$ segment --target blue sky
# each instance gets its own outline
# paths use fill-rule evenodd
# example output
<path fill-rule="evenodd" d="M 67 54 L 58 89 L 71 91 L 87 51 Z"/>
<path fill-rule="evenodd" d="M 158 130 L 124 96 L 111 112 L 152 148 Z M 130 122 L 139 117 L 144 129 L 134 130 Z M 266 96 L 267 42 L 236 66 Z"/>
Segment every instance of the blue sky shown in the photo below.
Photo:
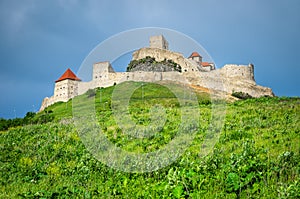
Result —
<path fill-rule="evenodd" d="M 300 1 L 296 0 L 281 1 L 277 0 L 188 0 L 182 1 L 160 0 L 144 1 L 138 0 L 116 1 L 103 1 L 56 0 L 50 1 L 28 0 L 1 0 L 0 5 L 0 56 L 1 62 L 0 85 L 1 96 L 0 101 L 0 117 L 9 118 L 22 117 L 29 111 L 38 110 L 44 97 L 53 95 L 54 82 L 68 67 L 77 72 L 82 62 L 92 49 L 100 43 L 111 36 L 130 29 L 148 27 L 159 27 L 173 29 L 188 35 L 202 45 L 212 57 L 218 68 L 227 63 L 246 64 L 251 63 L 255 64 L 255 79 L 259 85 L 271 87 L 277 96 L 300 96 L 300 68 L 298 59 L 300 54 Z"/>

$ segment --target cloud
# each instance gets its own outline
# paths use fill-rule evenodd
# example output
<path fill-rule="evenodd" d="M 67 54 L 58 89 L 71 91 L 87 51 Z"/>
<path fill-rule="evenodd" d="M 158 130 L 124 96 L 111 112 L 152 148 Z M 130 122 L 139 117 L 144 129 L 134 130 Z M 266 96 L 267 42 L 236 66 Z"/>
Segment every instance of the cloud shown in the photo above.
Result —
<path fill-rule="evenodd" d="M 272 87 L 278 94 L 293 95 L 298 95 L 297 88 L 298 82 L 297 57 L 300 45 L 299 34 L 300 19 L 299 14 L 300 4 L 298 0 L 276 1 L 244 0 L 246 1 L 230 0 L 223 1 L 215 0 L 188 0 L 184 1 L 156 0 L 149 1 L 131 0 L 122 1 L 100 0 L 55 0 L 51 1 L 29 0 L 9 0 L 0 2 L 0 36 L 1 40 L 0 53 L 1 64 L 0 83 L 0 91 L 7 91 L 12 98 L 19 99 L 23 96 L 18 92 L 23 89 L 33 93 L 28 99 L 32 98 L 39 103 L 44 96 L 53 94 L 53 81 L 70 66 L 76 73 L 76 67 L 79 67 L 84 58 L 97 44 L 113 35 L 133 28 L 152 27 L 161 27 L 174 29 L 190 36 L 206 48 L 213 57 L 217 65 L 221 66 L 226 63 L 243 63 L 253 62 L 255 66 L 256 78 L 259 84 Z M 3 99 L 0 103 L 0 111 L 7 106 L 6 102 L 12 103 L 11 99 Z M 25 107 L 25 102 L 20 100 L 20 107 Z M 99 54 L 99 59 L 103 58 L 103 54 Z M 282 73 L 282 67 L 288 69 Z M 29 107 L 33 104 L 29 102 Z M 278 82 L 279 77 L 282 81 Z"/>
<path fill-rule="evenodd" d="M 0 4 L 2 4 L 0 10 L 1 14 L 0 15 L 1 17 L 0 22 L 3 27 L 1 28 L 5 29 L 10 36 L 13 37 L 17 34 L 19 34 L 21 30 L 25 27 L 29 19 L 29 14 L 35 9 L 35 5 L 34 0 L 31 0 L 27 1 L 17 1 L 19 2 L 13 1 L 5 1 Z"/>

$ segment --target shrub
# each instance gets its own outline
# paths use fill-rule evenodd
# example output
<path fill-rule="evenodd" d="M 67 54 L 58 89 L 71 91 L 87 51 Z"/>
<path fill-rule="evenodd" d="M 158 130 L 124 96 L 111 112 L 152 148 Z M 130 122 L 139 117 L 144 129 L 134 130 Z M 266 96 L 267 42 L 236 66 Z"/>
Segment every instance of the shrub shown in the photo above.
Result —
<path fill-rule="evenodd" d="M 133 60 L 129 63 L 127 67 L 126 72 L 130 72 L 131 71 L 137 67 L 141 64 L 147 64 L 148 66 L 151 65 L 155 67 L 156 65 L 161 64 L 165 65 L 167 67 L 171 68 L 175 71 L 182 72 L 182 70 L 181 66 L 173 61 L 174 60 L 169 59 L 165 59 L 162 61 L 158 62 L 154 57 L 146 56 L 146 57 L 139 60 Z M 165 72 L 165 69 L 163 69 L 163 72 Z"/>
<path fill-rule="evenodd" d="M 93 97 L 97 94 L 96 93 L 95 89 L 89 89 L 86 93 L 88 97 L 88 98 Z"/>
<path fill-rule="evenodd" d="M 232 95 L 233 96 L 240 99 L 247 99 L 254 98 L 252 96 L 247 93 L 241 92 L 242 91 L 238 92 L 233 92 Z"/>
<path fill-rule="evenodd" d="M 46 112 L 46 113 L 41 115 L 37 120 L 35 123 L 44 124 L 50 122 L 52 122 L 54 119 L 54 115 L 51 114 Z"/>

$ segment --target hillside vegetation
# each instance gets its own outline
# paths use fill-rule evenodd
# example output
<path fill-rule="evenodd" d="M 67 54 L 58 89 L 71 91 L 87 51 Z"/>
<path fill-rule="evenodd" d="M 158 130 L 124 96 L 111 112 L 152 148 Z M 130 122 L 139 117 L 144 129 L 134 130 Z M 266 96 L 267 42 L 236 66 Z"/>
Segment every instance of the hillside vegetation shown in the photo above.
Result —
<path fill-rule="evenodd" d="M 182 72 L 182 69 L 180 65 L 171 60 L 164 59 L 163 61 L 155 61 L 157 60 L 153 57 L 148 56 L 144 58 L 139 60 L 133 60 L 129 63 L 127 68 L 126 71 L 129 72 L 139 71 L 158 72 L 162 72 L 175 71 Z"/>
<path fill-rule="evenodd" d="M 29 121 L 23 126 L 14 127 L 0 133 L 1 160 L 0 165 L 0 198 L 300 198 L 300 145 L 300 99 L 283 97 L 264 98 L 242 100 L 227 104 L 225 121 L 218 141 L 209 155 L 201 156 L 205 134 L 211 121 L 211 107 L 210 96 L 206 93 L 197 93 L 200 114 L 198 130 L 192 144 L 185 151 L 183 155 L 170 165 L 156 171 L 141 173 L 128 173 L 111 168 L 96 159 L 85 147 L 78 132 L 73 123 L 72 106 L 72 100 L 66 103 L 57 103 L 49 107 L 45 111 L 30 117 Z M 166 122 L 163 128 L 158 130 L 154 135 L 146 139 L 130 139 L 117 124 L 112 110 L 111 96 L 115 87 L 101 88 L 90 90 L 85 94 L 75 98 L 88 103 L 91 99 L 95 104 L 97 119 L 102 131 L 111 142 L 127 151 L 139 153 L 145 153 L 157 150 L 169 143 L 176 135 L 181 120 L 180 104 L 175 95 L 163 86 L 150 83 L 133 83 L 143 85 L 134 92 L 129 103 L 128 110 L 134 122 L 141 125 L 148 125 L 151 121 L 151 107 L 156 104 L 165 107 Z M 40 121 L 41 116 L 52 119 L 41 122 L 30 123 L 30 121 Z M 82 103 L 83 110 L 87 104 Z"/>

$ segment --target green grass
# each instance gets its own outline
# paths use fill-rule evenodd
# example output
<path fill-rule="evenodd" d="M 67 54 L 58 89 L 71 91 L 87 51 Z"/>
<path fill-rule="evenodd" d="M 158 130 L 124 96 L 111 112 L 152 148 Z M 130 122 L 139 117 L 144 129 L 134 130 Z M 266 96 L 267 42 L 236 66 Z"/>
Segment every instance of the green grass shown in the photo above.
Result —
<path fill-rule="evenodd" d="M 168 166 L 156 171 L 145 173 L 127 173 L 110 168 L 96 159 L 92 155 L 85 147 L 72 121 L 72 100 L 66 103 L 57 103 L 47 108 L 55 118 L 53 122 L 14 128 L 0 132 L 1 161 L 0 166 L 0 198 L 299 198 L 300 188 L 300 145 L 300 99 L 283 97 L 249 99 L 227 104 L 225 123 L 219 140 L 209 156 L 202 157 L 200 153 L 203 148 L 203 141 L 211 120 L 211 106 L 208 95 L 204 93 L 197 93 L 198 102 L 200 109 L 199 128 L 191 145 L 178 160 Z M 179 101 L 172 92 L 164 87 L 154 84 L 143 84 L 143 88 L 138 88 L 133 94 L 128 110 L 133 121 L 144 126 L 151 123 L 151 107 L 158 103 L 165 108 L 165 115 L 167 119 L 165 125 L 151 137 L 143 139 L 132 139 L 117 125 L 112 109 L 111 96 L 115 87 L 97 89 L 95 99 L 97 119 L 103 131 L 108 139 L 124 150 L 132 152 L 147 153 L 158 149 L 164 146 L 174 138 L 178 129 L 181 117 L 181 107 Z M 80 102 L 83 110 L 93 98 L 88 99 L 87 95 L 77 96 L 77 102 Z M 190 107 L 189 99 L 180 87 L 174 86 L 176 91 L 188 99 L 185 106 Z M 39 113 L 34 117 L 40 117 L 43 113 Z M 133 83 L 139 85 L 143 83 Z"/>

